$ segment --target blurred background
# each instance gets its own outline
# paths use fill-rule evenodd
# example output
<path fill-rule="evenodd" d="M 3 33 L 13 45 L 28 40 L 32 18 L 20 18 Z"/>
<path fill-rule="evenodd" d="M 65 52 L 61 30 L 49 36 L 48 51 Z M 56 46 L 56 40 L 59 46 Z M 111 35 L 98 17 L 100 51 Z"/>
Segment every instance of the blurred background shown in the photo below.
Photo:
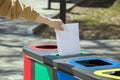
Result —
<path fill-rule="evenodd" d="M 66 15 L 67 15 L 66 19 L 67 18 L 66 22 L 68 23 L 72 23 L 77 22 L 80 24 L 80 31 L 79 29 L 80 33 L 80 38 L 83 40 L 88 40 L 105 39 L 120 39 L 120 8 L 119 9 L 120 5 L 120 0 L 70 0 L 70 2 L 73 2 L 78 3 L 68 11 L 67 11 Z M 50 29 L 51 28 L 45 27 L 44 29 L 39 27 L 39 28 L 34 29 L 34 34 L 35 34 L 42 37 L 46 38 L 50 38 L 50 39 L 54 38 L 55 40 L 55 35 L 54 30 Z M 58 1 L 58 0 L 54 0 L 56 1 Z M 51 0 L 53 1 L 55 1 L 53 0 Z"/>

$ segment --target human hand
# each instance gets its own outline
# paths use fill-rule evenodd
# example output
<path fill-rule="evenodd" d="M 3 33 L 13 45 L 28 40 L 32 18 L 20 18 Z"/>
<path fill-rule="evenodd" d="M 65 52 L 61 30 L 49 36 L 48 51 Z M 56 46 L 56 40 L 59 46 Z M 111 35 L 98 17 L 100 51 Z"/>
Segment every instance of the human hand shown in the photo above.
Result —
<path fill-rule="evenodd" d="M 62 24 L 64 24 L 62 20 L 58 19 L 49 19 L 49 21 L 48 25 L 53 28 L 59 30 L 63 31 L 64 30 L 62 26 Z"/>
<path fill-rule="evenodd" d="M 55 29 L 63 31 L 64 30 L 62 26 L 62 24 L 64 24 L 62 20 L 58 19 L 52 19 L 40 14 L 39 14 L 35 20 L 35 22 L 43 23 L 46 24 Z"/>

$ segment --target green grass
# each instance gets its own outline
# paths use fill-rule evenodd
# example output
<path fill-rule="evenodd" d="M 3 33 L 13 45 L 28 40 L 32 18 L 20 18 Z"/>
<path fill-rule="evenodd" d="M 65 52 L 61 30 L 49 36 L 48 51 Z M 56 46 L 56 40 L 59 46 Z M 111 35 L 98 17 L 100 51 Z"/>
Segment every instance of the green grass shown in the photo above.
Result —
<path fill-rule="evenodd" d="M 120 0 L 116 0 L 113 5 L 107 8 L 99 7 L 80 7 L 78 6 L 72 9 L 72 11 L 68 12 L 67 15 L 67 21 L 68 23 L 75 22 L 79 22 L 80 24 L 80 35 L 81 39 L 119 39 L 120 37 Z"/>
<path fill-rule="evenodd" d="M 114 4 L 110 9 L 116 12 L 120 12 L 120 0 L 117 0 Z"/>
<path fill-rule="evenodd" d="M 83 11 L 83 10 L 87 11 L 83 14 L 75 15 L 72 14 L 74 19 L 84 21 L 86 21 L 86 24 L 89 25 L 94 25 L 105 24 L 103 23 L 107 24 L 105 23 L 109 24 L 113 24 L 120 25 L 119 21 L 120 23 L 120 0 L 117 0 L 111 7 L 107 8 L 91 8 L 85 9 L 84 6 L 82 10 L 82 8 L 78 11 Z M 71 16 L 68 12 L 68 17 L 70 15 Z M 74 8 L 73 11 L 71 12 L 74 12 Z M 68 21 L 69 23 L 69 20 Z"/>

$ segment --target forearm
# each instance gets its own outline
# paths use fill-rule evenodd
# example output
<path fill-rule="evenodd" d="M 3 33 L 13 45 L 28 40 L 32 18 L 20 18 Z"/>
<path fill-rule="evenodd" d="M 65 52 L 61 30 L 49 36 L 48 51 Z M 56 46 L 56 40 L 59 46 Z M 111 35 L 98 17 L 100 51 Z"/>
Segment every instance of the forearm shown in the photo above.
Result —
<path fill-rule="evenodd" d="M 12 19 L 24 18 L 24 19 L 40 23 L 43 23 L 49 25 L 51 27 L 55 28 L 56 29 L 63 30 L 62 26 L 60 26 L 64 23 L 59 19 L 52 19 L 48 18 L 45 16 L 41 14 L 40 14 L 36 11 L 30 7 L 26 7 L 25 5 L 20 2 L 20 0 L 0 0 L 0 16 L 2 16 Z"/>
<path fill-rule="evenodd" d="M 58 30 L 64 31 L 62 30 L 64 30 L 62 26 L 63 23 L 62 20 L 58 19 L 51 19 L 47 17 L 46 17 L 43 15 L 39 14 L 39 17 L 38 15 L 35 21 L 35 22 L 42 23 L 49 25 L 49 26 Z"/>
<path fill-rule="evenodd" d="M 35 20 L 35 22 L 42 23 L 49 25 L 51 21 L 51 19 L 41 14 L 39 14 Z"/>

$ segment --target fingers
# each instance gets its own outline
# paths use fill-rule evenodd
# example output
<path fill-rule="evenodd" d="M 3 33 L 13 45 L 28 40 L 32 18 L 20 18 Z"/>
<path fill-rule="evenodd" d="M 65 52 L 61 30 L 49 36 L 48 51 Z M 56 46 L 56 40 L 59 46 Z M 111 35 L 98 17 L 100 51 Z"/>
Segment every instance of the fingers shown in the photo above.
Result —
<path fill-rule="evenodd" d="M 58 30 L 64 31 L 64 27 L 63 29 L 62 24 L 64 24 L 62 20 L 61 19 L 57 19 L 58 23 L 59 23 L 57 27 L 54 27 Z"/>
<path fill-rule="evenodd" d="M 50 27 L 51 27 L 58 30 L 63 31 L 64 29 L 62 26 L 62 24 L 64 24 L 62 20 L 58 19 L 50 19 L 50 25 L 49 23 Z"/>
<path fill-rule="evenodd" d="M 64 31 L 64 28 L 61 26 L 59 26 L 54 29 L 56 29 L 62 31 Z"/>

